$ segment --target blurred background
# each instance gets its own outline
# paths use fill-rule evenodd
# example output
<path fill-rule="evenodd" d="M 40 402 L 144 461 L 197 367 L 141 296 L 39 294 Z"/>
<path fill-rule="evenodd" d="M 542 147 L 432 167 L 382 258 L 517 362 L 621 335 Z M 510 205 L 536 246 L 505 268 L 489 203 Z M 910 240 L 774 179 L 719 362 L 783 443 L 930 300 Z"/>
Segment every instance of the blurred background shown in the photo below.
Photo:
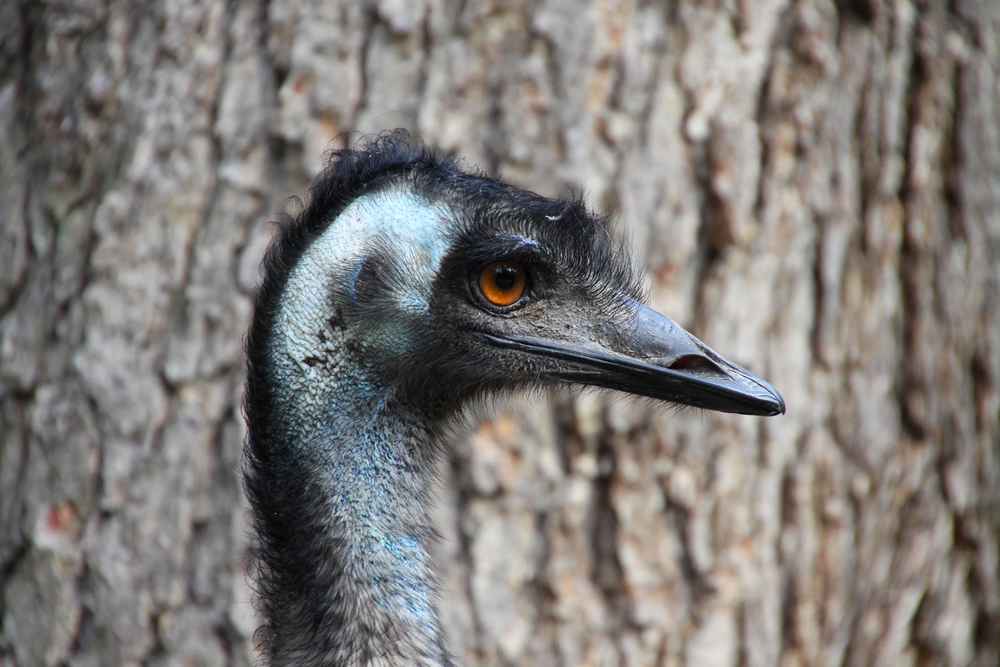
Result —
<path fill-rule="evenodd" d="M 435 519 L 442 608 L 453 648 L 467 666 L 615 666 L 998 665 L 1000 648 L 1000 4 L 992 0 L 60 0 L 4 0 L 0 8 L 0 659 L 2 667 L 140 665 L 243 666 L 253 661 L 254 616 L 245 571 L 248 528 L 240 483 L 242 343 L 261 257 L 286 198 L 306 190 L 328 149 L 352 144 L 363 133 L 402 126 L 473 168 L 545 194 L 582 191 L 594 208 L 613 215 L 647 272 L 651 302 L 727 357 L 772 381 L 788 402 L 787 416 L 765 419 L 663 409 L 596 392 L 513 402 L 472 420 L 444 463 Z"/>

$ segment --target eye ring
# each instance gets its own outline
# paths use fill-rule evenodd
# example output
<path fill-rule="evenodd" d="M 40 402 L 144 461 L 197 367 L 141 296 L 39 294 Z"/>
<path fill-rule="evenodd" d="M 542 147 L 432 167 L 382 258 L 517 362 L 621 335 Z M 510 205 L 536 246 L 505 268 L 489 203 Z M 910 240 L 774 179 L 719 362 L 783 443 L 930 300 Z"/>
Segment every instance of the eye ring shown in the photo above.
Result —
<path fill-rule="evenodd" d="M 504 308 L 514 305 L 526 295 L 528 278 L 526 269 L 520 263 L 509 261 L 495 261 L 484 266 L 480 271 L 477 282 L 480 293 L 487 303 L 495 307 Z"/>

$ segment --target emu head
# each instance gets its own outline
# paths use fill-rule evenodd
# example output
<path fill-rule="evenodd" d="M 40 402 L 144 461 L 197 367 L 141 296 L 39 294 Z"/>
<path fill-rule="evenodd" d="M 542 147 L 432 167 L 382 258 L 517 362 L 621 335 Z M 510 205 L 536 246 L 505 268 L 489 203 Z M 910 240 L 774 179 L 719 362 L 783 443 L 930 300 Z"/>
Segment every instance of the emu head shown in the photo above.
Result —
<path fill-rule="evenodd" d="M 611 238 L 605 220 L 589 212 L 581 202 L 546 198 L 479 175 L 460 172 L 452 163 L 427 152 L 397 156 L 398 165 L 373 165 L 371 178 L 354 178 L 349 189 L 337 172 L 365 167 L 353 153 L 334 163 L 314 187 L 307 215 L 316 217 L 301 241 L 302 259 L 288 277 L 287 289 L 307 296 L 308 312 L 280 312 L 290 355 L 307 364 L 322 360 L 334 374 L 346 354 L 371 382 L 394 390 L 411 405 L 433 411 L 451 408 L 488 393 L 548 383 L 573 383 L 608 388 L 671 402 L 728 412 L 761 415 L 784 413 L 784 403 L 772 385 L 724 359 L 672 321 L 642 305 L 641 279 L 627 253 Z"/>

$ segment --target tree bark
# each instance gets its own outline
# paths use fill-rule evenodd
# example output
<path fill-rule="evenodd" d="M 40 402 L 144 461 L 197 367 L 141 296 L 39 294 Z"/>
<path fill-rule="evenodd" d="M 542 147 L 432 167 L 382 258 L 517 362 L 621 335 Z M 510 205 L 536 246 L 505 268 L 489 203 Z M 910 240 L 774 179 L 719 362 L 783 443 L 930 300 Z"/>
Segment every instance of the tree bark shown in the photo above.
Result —
<path fill-rule="evenodd" d="M 474 417 L 442 468 L 436 559 L 445 590 L 440 603 L 455 651 L 467 665 L 628 666 L 997 665 L 1000 656 L 1000 5 L 992 0 L 422 1 L 274 0 L 270 2 L 75 0 L 52 4 L 9 0 L 0 11 L 0 665 L 245 665 L 253 660 L 245 505 L 240 487 L 242 340 L 269 226 L 287 196 L 305 191 L 327 148 L 352 143 L 360 132 L 403 126 L 469 164 L 546 195 L 581 189 L 597 209 L 614 214 L 649 271 L 651 302 L 726 356 L 769 379 L 788 400 L 786 417 L 763 419 L 674 410 L 597 393 L 559 394 Z"/>

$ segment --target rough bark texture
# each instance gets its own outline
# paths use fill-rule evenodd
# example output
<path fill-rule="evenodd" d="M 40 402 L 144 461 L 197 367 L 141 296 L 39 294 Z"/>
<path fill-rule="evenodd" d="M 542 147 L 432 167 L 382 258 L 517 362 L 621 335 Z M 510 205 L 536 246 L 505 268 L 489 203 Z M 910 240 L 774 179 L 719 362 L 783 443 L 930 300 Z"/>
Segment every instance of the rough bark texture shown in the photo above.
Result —
<path fill-rule="evenodd" d="M 476 420 L 445 466 L 436 519 L 443 538 L 436 556 L 446 590 L 441 604 L 455 650 L 468 665 L 735 665 L 996 665 L 1000 659 L 1000 7 L 994 0 L 384 1 L 71 0 L 57 4 L 7 0 L 0 13 L 0 665 L 243 665 L 253 660 L 243 499 L 239 481 L 242 338 L 270 220 L 288 195 L 305 190 L 327 147 L 354 140 L 339 133 L 405 126 L 466 162 L 545 194 L 582 188 L 597 208 L 615 212 L 649 270 L 652 302 L 725 355 L 770 379 L 788 399 L 788 416 L 767 420 L 661 409 L 599 394 L 557 396 Z"/>

